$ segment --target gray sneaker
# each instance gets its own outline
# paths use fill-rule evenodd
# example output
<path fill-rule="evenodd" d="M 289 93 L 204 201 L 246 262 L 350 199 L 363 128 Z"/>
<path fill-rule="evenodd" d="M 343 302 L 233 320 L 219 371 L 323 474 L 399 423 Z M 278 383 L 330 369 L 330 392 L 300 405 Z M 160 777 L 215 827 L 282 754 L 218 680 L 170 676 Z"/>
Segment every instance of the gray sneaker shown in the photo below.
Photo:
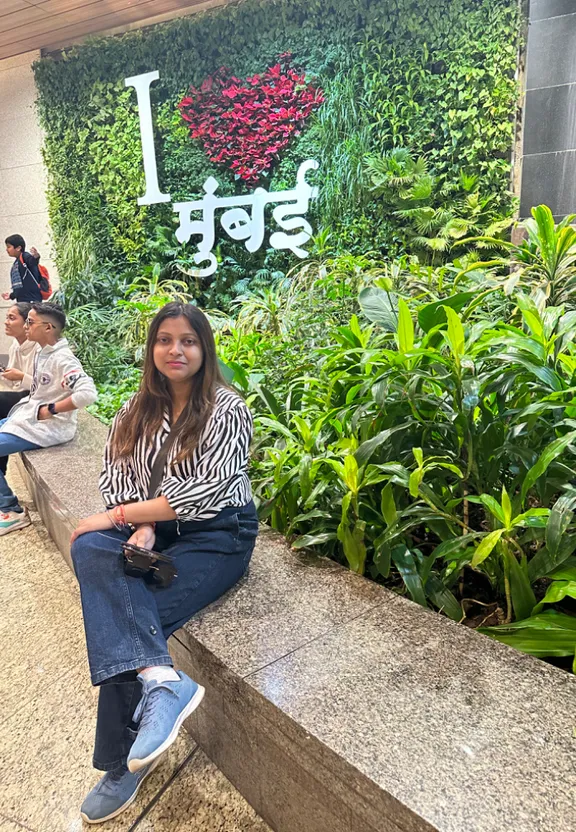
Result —
<path fill-rule="evenodd" d="M 30 525 L 31 521 L 27 509 L 20 512 L 0 512 L 0 536 L 10 533 L 10 532 L 24 528 Z"/>
<path fill-rule="evenodd" d="M 123 767 L 106 773 L 86 797 L 81 807 L 81 815 L 84 821 L 90 824 L 102 823 L 119 815 L 133 803 L 144 780 L 154 769 L 161 759 L 157 759 L 148 766 L 133 774 Z"/>

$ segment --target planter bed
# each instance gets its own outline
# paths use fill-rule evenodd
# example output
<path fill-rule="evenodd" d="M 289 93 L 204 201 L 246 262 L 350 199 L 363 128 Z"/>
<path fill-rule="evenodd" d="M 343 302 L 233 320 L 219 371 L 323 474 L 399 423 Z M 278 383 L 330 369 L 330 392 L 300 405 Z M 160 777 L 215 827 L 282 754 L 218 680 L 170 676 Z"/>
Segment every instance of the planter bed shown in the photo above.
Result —
<path fill-rule="evenodd" d="M 194 618 L 170 640 L 175 661 L 209 689 L 203 705 L 186 726 L 208 755 L 276 832 L 417 832 L 434 829 L 440 832 L 562 832 L 573 828 L 576 787 L 573 728 L 576 711 L 576 678 L 458 625 L 324 559 L 307 559 L 292 552 L 281 537 L 266 530 L 262 531 L 248 576 L 230 593 Z M 101 508 L 97 482 L 106 429 L 90 415 L 81 414 L 78 437 L 68 445 L 22 455 L 22 466 L 44 522 L 69 563 L 68 538 L 78 519 Z"/>

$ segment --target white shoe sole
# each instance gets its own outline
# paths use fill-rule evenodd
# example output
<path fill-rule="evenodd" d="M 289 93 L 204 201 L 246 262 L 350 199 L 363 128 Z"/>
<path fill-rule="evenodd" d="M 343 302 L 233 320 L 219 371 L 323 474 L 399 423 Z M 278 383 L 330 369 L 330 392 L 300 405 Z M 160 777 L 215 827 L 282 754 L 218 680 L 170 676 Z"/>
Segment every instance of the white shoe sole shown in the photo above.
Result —
<path fill-rule="evenodd" d="M 135 773 L 151 763 L 161 755 L 173 744 L 184 721 L 200 704 L 205 694 L 205 690 L 202 686 L 198 686 L 198 689 L 188 704 L 180 714 L 177 719 L 170 734 L 167 738 L 154 752 L 144 759 L 133 759 L 129 761 L 128 766 L 130 772 Z"/>
<path fill-rule="evenodd" d="M 28 527 L 31 523 L 30 517 L 26 514 L 24 519 L 17 523 L 12 524 L 8 527 L 0 528 L 0 537 L 11 532 L 22 529 Z"/>
<path fill-rule="evenodd" d="M 84 822 L 93 825 L 105 822 L 112 819 L 125 811 L 135 800 L 142 785 L 148 777 L 161 762 L 158 758 L 151 766 L 150 770 L 139 782 L 135 791 L 129 799 L 122 806 L 112 813 L 104 817 L 97 819 L 90 819 L 87 815 L 82 812 L 80 813 Z"/>

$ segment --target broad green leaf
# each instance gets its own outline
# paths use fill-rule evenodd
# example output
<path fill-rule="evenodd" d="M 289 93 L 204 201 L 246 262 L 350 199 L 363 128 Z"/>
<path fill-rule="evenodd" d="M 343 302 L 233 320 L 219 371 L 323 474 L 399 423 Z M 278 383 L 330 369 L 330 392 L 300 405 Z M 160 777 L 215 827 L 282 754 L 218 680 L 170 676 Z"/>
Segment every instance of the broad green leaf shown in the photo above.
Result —
<path fill-rule="evenodd" d="M 413 420 L 406 420 L 404 423 L 380 432 L 375 436 L 361 444 L 354 454 L 359 465 L 365 464 L 376 450 L 379 447 L 390 439 L 395 433 L 406 429 L 413 424 Z"/>
<path fill-rule="evenodd" d="M 296 436 L 282 422 L 265 417 L 257 417 L 257 424 L 271 429 L 280 433 L 292 442 L 296 442 Z"/>
<path fill-rule="evenodd" d="M 294 424 L 295 424 L 307 450 L 310 450 L 313 443 L 313 438 L 310 426 L 308 424 L 303 418 L 295 414 L 291 417 Z"/>
<path fill-rule="evenodd" d="M 561 495 L 556 501 L 552 508 L 548 522 L 546 536 L 546 544 L 551 556 L 555 558 L 559 551 L 564 536 L 572 520 L 574 508 L 576 507 L 576 492 L 571 491 Z"/>
<path fill-rule="evenodd" d="M 430 467 L 437 467 L 445 469 L 450 471 L 456 475 L 461 478 L 464 476 L 462 472 L 456 465 L 449 463 L 441 462 L 434 464 Z"/>
<path fill-rule="evenodd" d="M 312 486 L 310 473 L 311 475 L 312 457 L 308 454 L 303 454 L 299 464 L 299 474 L 301 498 L 305 502 L 308 498 L 310 494 Z"/>
<path fill-rule="evenodd" d="M 413 447 L 412 450 L 413 455 L 419 467 L 423 467 L 423 453 L 422 448 L 418 447 Z"/>
<path fill-rule="evenodd" d="M 338 528 L 338 539 L 340 539 L 340 526 L 345 526 L 348 522 L 348 513 L 352 498 L 352 494 L 349 490 L 344 496 L 342 500 L 341 509 L 341 518 L 340 525 Z"/>
<path fill-rule="evenodd" d="M 509 529 L 511 525 L 512 515 L 512 508 L 510 499 L 507 491 L 504 485 L 502 488 L 502 494 L 501 503 L 502 507 L 503 517 L 504 526 Z"/>
<path fill-rule="evenodd" d="M 335 532 L 322 532 L 324 533 L 302 535 L 295 540 L 291 545 L 293 548 L 297 549 L 319 545 L 323 544 L 332 540 L 335 540 L 337 536 Z"/>
<path fill-rule="evenodd" d="M 522 526 L 540 528 L 546 528 L 551 510 L 542 508 L 534 508 L 536 509 L 531 509 L 516 516 L 512 521 L 512 526 Z"/>
<path fill-rule="evenodd" d="M 503 529 L 497 529 L 485 535 L 481 542 L 476 549 L 474 556 L 471 563 L 472 567 L 475 568 L 481 564 L 491 553 L 499 541 L 505 530 Z"/>
<path fill-rule="evenodd" d="M 393 548 L 391 554 L 392 560 L 402 578 L 410 596 L 414 601 L 422 606 L 427 607 L 426 597 L 420 576 L 417 569 L 415 558 L 408 548 L 404 545 L 400 545 Z"/>
<path fill-rule="evenodd" d="M 422 468 L 417 468 L 410 474 L 409 483 L 409 492 L 412 497 L 416 499 L 419 495 L 419 488 L 422 481 L 424 472 L 423 472 Z"/>
<path fill-rule="evenodd" d="M 358 319 L 357 315 L 352 315 L 349 326 L 351 331 L 356 337 L 362 343 L 362 333 Z"/>
<path fill-rule="evenodd" d="M 548 609 L 521 621 L 517 621 L 506 624 L 490 627 L 482 628 L 482 633 L 486 630 L 495 630 L 503 632 L 513 631 L 527 629 L 571 629 L 576 632 L 576 617 L 553 609 Z"/>
<path fill-rule="evenodd" d="M 466 548 L 479 536 L 479 533 L 469 533 L 443 542 L 436 547 L 434 551 L 437 558 L 441 557 L 447 560 L 452 560 L 457 553 Z"/>
<path fill-rule="evenodd" d="M 576 598 L 576 581 L 556 581 L 548 587 L 546 594 L 540 603 L 534 607 L 533 612 L 536 615 L 542 610 L 545 604 L 556 603 L 562 600 L 567 596 L 572 598 Z"/>
<path fill-rule="evenodd" d="M 324 464 L 328 464 L 335 472 L 340 480 L 345 484 L 345 469 L 343 464 L 341 461 L 332 459 L 326 459 Z"/>
<path fill-rule="evenodd" d="M 347 525 L 340 525 L 338 529 L 338 538 L 342 543 L 343 549 L 351 571 L 361 575 L 364 574 L 366 555 L 366 547 L 364 541 L 364 537 L 366 522 L 358 520 L 352 528 Z"/>
<path fill-rule="evenodd" d="M 568 560 L 576 549 L 576 535 L 570 535 L 563 538 L 555 554 L 551 553 L 546 545 L 540 548 L 528 564 L 528 569 L 531 581 L 533 582 L 539 578 L 552 572 Z"/>
<path fill-rule="evenodd" d="M 382 535 L 374 543 L 375 553 L 373 559 L 374 564 L 379 574 L 384 578 L 388 578 L 389 576 L 391 565 L 391 548 L 388 542 L 381 539 Z"/>
<path fill-rule="evenodd" d="M 404 299 L 399 299 L 398 304 L 398 329 L 397 333 L 398 339 L 398 344 L 400 352 L 405 353 L 410 352 L 414 346 L 414 326 L 409 308 Z"/>
<path fill-rule="evenodd" d="M 311 509 L 313 510 L 296 515 L 293 519 L 291 525 L 294 526 L 300 523 L 309 521 L 313 519 L 330 519 L 331 515 L 329 512 L 318 509 Z"/>
<path fill-rule="evenodd" d="M 274 417 L 286 425 L 286 413 L 277 400 L 272 392 L 265 387 L 256 384 L 256 391 L 260 397 L 267 406 Z"/>
<path fill-rule="evenodd" d="M 479 628 L 478 632 L 482 632 L 501 642 L 521 651 L 540 658 L 551 656 L 561 657 L 574 655 L 576 644 L 576 631 L 570 628 L 564 629 L 555 628 L 545 629 L 539 629 L 528 626 L 511 632 L 496 627 L 488 628 Z M 530 623 L 531 619 L 526 619 L 522 622 L 517 623 L 526 625 Z"/>
<path fill-rule="evenodd" d="M 539 311 L 535 302 L 532 298 L 519 292 L 515 297 L 516 302 L 521 311 L 522 316 L 533 334 L 540 340 L 544 333 L 543 325 Z"/>
<path fill-rule="evenodd" d="M 498 521 L 504 525 L 505 522 L 504 515 L 502 508 L 495 498 L 487 494 L 483 494 L 477 497 L 475 496 L 470 496 L 467 498 L 469 502 L 481 504 L 490 511 L 490 512 Z"/>
<path fill-rule="evenodd" d="M 381 512 L 384 519 L 388 526 L 393 526 L 397 519 L 397 511 L 394 499 L 393 488 L 389 482 L 383 489 L 381 495 Z"/>
<path fill-rule="evenodd" d="M 359 486 L 358 477 L 359 467 L 358 469 L 358 464 L 353 454 L 348 454 L 344 459 L 344 481 L 352 493 L 357 494 Z"/>
<path fill-rule="evenodd" d="M 569 557 L 562 565 L 550 573 L 545 576 L 553 580 L 559 580 L 576 581 L 576 557 Z"/>
<path fill-rule="evenodd" d="M 396 332 L 398 325 L 398 314 L 397 310 L 398 302 L 395 295 L 375 286 L 371 286 L 362 290 L 358 296 L 358 300 L 363 312 L 368 319 L 379 326 L 385 331 L 392 332 Z"/>
<path fill-rule="evenodd" d="M 221 372 L 227 384 L 231 384 L 234 382 L 236 373 L 235 369 L 222 360 L 223 359 L 218 358 L 218 364 Z"/>
<path fill-rule="evenodd" d="M 437 575 L 431 574 L 427 581 L 425 588 L 426 593 L 436 608 L 453 620 L 458 622 L 462 620 L 463 616 L 462 608 L 453 594 L 442 582 Z"/>
<path fill-rule="evenodd" d="M 498 355 L 498 359 L 507 363 L 520 365 L 541 381 L 549 388 L 554 391 L 561 391 L 563 387 L 562 381 L 560 376 L 550 368 L 537 363 L 520 354 L 502 353 Z"/>
<path fill-rule="evenodd" d="M 572 443 L 576 436 L 576 431 L 572 431 L 564 436 L 551 442 L 541 454 L 535 465 L 528 471 L 522 485 L 521 494 L 521 500 L 524 501 L 529 491 L 539 478 L 545 473 L 549 466 L 557 457 L 561 455 L 568 445 Z"/>
<path fill-rule="evenodd" d="M 452 352 L 455 357 L 459 358 L 464 354 L 465 344 L 465 340 L 464 329 L 457 313 L 447 305 L 445 308 L 448 324 L 447 335 L 447 339 Z"/>
<path fill-rule="evenodd" d="M 516 618 L 520 620 L 530 617 L 536 601 L 527 573 L 522 568 L 513 554 L 508 551 L 506 555 L 509 571 L 512 602 Z"/>
<path fill-rule="evenodd" d="M 365 469 L 360 481 L 358 490 L 377 484 L 389 479 L 388 475 L 380 470 L 380 466 L 374 465 L 368 465 Z"/>
<path fill-rule="evenodd" d="M 445 310 L 447 306 L 457 311 L 463 309 L 469 302 L 474 300 L 477 296 L 477 292 L 466 292 L 453 295 L 440 301 L 435 302 L 423 305 L 418 311 L 418 322 L 422 330 L 428 333 L 432 329 L 442 324 L 446 321 L 446 312 Z"/>

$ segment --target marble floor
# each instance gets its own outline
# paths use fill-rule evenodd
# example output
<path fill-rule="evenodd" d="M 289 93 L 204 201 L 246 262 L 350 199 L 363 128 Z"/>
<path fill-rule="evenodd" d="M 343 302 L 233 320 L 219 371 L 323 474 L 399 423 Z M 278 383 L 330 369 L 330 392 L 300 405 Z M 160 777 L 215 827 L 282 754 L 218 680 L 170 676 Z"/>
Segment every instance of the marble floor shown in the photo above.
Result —
<path fill-rule="evenodd" d="M 0 650 L 4 657 L 0 683 L 0 832 L 76 832 L 96 828 L 112 832 L 272 832 L 184 731 L 142 788 L 136 802 L 119 818 L 93 828 L 82 823 L 78 809 L 84 796 L 100 777 L 91 766 L 91 747 L 95 723 L 97 693 L 89 684 L 78 589 L 74 578 L 44 528 L 13 465 L 9 472 L 15 490 L 31 509 L 33 526 L 0 538 Z"/>

